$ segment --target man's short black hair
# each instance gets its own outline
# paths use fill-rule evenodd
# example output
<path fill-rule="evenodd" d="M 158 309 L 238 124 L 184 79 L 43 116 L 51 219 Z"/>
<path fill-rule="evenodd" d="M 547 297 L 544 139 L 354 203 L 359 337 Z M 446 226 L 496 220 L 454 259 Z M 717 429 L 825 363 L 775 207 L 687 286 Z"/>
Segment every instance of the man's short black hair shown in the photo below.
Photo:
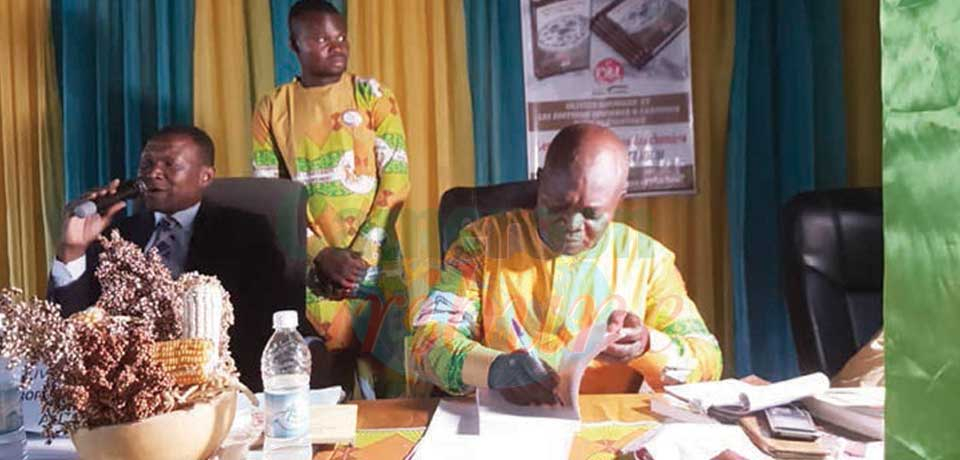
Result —
<path fill-rule="evenodd" d="M 188 137 L 199 149 L 202 163 L 207 166 L 214 167 L 215 151 L 213 141 L 207 133 L 198 127 L 187 125 L 173 125 L 162 128 L 149 139 L 156 139 L 171 136 L 181 136 Z"/>
<path fill-rule="evenodd" d="M 288 15 L 288 28 L 292 36 L 293 32 L 293 28 L 292 26 L 295 19 L 308 12 L 326 13 L 340 16 L 340 11 L 332 4 L 326 0 L 298 0 L 290 9 Z"/>

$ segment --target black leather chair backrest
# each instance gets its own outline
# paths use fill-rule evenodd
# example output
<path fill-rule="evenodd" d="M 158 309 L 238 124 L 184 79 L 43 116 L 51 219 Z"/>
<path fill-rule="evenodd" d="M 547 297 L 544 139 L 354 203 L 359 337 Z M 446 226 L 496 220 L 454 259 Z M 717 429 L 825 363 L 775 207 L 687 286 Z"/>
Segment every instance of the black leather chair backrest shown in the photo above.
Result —
<path fill-rule="evenodd" d="M 265 217 L 276 235 L 278 245 L 284 255 L 285 283 L 294 292 L 305 293 L 306 249 L 306 190 L 303 185 L 297 182 L 285 179 L 255 178 L 218 178 L 204 191 L 204 199 L 226 207 L 238 209 Z M 297 296 L 300 302 L 289 306 L 300 311 L 304 310 L 305 296 Z"/>
<path fill-rule="evenodd" d="M 441 255 L 445 254 L 449 246 L 455 241 L 460 230 L 468 224 L 482 217 L 518 208 L 532 209 L 536 206 L 537 194 L 537 181 L 532 180 L 487 186 L 475 187 L 457 187 L 446 191 L 441 198 L 438 214 Z"/>
<path fill-rule="evenodd" d="M 237 320 L 231 333 L 235 346 L 238 340 L 249 346 L 234 347 L 233 352 L 239 370 L 247 374 L 244 382 L 255 391 L 261 390 L 260 378 L 254 376 L 259 369 L 261 347 L 251 344 L 265 344 L 272 332 L 270 323 L 272 311 L 290 308 L 300 312 L 300 329 L 304 332 L 311 331 L 305 316 L 306 229 L 306 191 L 302 184 L 284 179 L 252 178 L 218 178 L 204 191 L 204 201 L 214 203 L 222 207 L 232 208 L 263 218 L 274 233 L 276 246 L 283 261 L 283 277 L 280 286 L 275 285 L 275 281 L 262 287 L 270 303 L 266 305 L 249 305 L 258 311 L 236 309 Z M 243 232 L 244 228 L 237 228 L 237 232 Z"/>
<path fill-rule="evenodd" d="M 782 218 L 782 257 L 785 292 L 801 373 L 820 371 L 834 376 L 852 355 L 869 341 L 882 326 L 883 254 L 882 197 L 880 188 L 815 191 L 798 194 L 784 206 Z"/>

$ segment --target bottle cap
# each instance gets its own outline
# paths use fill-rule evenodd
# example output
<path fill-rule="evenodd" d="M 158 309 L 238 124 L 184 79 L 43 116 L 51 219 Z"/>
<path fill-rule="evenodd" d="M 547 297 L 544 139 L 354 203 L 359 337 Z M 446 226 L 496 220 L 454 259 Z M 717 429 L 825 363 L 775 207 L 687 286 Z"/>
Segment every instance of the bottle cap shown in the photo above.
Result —
<path fill-rule="evenodd" d="M 278 311 L 273 314 L 273 329 L 282 328 L 296 328 L 298 325 L 298 316 L 296 310 L 281 310 L 283 311 Z"/>

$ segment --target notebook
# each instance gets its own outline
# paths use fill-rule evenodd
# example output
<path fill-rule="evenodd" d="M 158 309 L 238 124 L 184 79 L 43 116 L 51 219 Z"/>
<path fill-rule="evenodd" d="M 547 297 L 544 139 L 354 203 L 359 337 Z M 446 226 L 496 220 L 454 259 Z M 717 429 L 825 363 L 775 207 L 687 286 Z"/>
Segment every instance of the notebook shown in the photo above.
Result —
<path fill-rule="evenodd" d="M 755 415 L 750 415 L 740 418 L 739 424 L 755 445 L 768 454 L 778 459 L 818 460 L 826 457 L 830 452 L 821 445 L 820 440 L 810 441 L 805 441 L 782 439 L 775 438 L 771 433 L 765 420 Z"/>

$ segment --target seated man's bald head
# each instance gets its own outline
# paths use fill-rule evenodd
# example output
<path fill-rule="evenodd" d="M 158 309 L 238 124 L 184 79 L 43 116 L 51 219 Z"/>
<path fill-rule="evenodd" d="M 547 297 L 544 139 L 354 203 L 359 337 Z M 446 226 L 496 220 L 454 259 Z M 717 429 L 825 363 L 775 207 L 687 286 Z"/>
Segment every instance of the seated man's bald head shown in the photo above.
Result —
<path fill-rule="evenodd" d="M 603 234 L 626 191 L 628 168 L 626 147 L 616 134 L 607 128 L 590 124 L 579 124 L 566 127 L 551 142 L 539 180 L 537 213 L 538 227 L 542 240 L 557 253 L 576 254 L 592 247 Z"/>
<path fill-rule="evenodd" d="M 557 134 L 551 143 L 546 156 L 543 173 L 565 173 L 575 168 L 591 165 L 613 167 L 614 169 L 607 169 L 611 179 L 626 186 L 626 180 L 629 167 L 626 152 L 626 147 L 620 139 L 611 129 L 594 124 L 584 123 L 567 126 Z"/>

